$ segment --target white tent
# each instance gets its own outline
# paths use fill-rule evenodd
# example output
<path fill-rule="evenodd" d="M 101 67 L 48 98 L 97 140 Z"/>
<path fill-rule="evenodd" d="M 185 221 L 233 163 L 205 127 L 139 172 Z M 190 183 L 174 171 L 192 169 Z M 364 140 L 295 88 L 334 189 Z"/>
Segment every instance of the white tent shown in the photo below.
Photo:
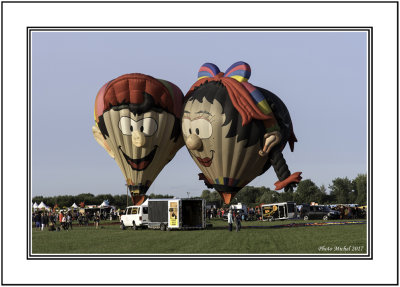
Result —
<path fill-rule="evenodd" d="M 48 207 L 42 202 L 38 205 L 38 207 L 39 209 L 46 208 Z"/>
<path fill-rule="evenodd" d="M 42 202 L 38 205 L 37 209 L 42 210 L 43 208 L 48 211 L 52 210 L 51 209 L 51 208 L 47 206 L 47 205 Z"/>
<path fill-rule="evenodd" d="M 109 205 L 109 201 L 108 200 L 104 200 L 102 204 L 100 205 L 101 209 L 103 207 L 108 207 Z"/>
<path fill-rule="evenodd" d="M 34 210 L 38 209 L 38 204 L 35 202 L 32 207 L 33 207 Z"/>
<path fill-rule="evenodd" d="M 78 208 L 79 207 L 75 204 L 77 203 L 75 203 L 70 207 L 74 209 Z"/>

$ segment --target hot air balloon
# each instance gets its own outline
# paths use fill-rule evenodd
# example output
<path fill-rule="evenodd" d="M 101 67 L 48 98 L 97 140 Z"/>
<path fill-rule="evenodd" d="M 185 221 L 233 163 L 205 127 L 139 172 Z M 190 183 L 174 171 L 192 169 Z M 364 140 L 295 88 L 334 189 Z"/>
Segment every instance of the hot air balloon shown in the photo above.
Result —
<path fill-rule="evenodd" d="M 145 195 L 150 186 L 163 168 L 183 145 L 180 126 L 180 122 L 183 98 L 181 90 L 175 85 L 167 81 L 154 78 L 145 74 L 134 73 L 121 76 L 105 84 L 99 91 L 96 98 L 94 114 L 96 125 L 92 128 L 95 139 L 109 154 L 116 161 L 124 176 L 134 205 L 140 205 L 145 199 Z"/>
<path fill-rule="evenodd" d="M 282 153 L 286 143 L 289 143 L 292 151 L 297 140 L 293 131 L 293 127 L 289 113 L 283 102 L 274 94 L 264 89 L 254 86 L 248 82 L 251 72 L 250 66 L 244 62 L 237 62 L 227 69 L 226 73 L 221 73 L 218 67 L 210 62 L 205 64 L 199 69 L 198 78 L 185 96 L 182 120 L 183 138 L 191 156 L 202 172 L 199 176 L 209 188 L 215 188 L 220 194 L 226 204 L 246 185 L 256 177 L 267 171 L 273 165 L 279 180 L 275 185 L 277 190 L 284 188 L 288 190 L 293 188 L 301 179 L 299 171 L 291 175 Z"/>

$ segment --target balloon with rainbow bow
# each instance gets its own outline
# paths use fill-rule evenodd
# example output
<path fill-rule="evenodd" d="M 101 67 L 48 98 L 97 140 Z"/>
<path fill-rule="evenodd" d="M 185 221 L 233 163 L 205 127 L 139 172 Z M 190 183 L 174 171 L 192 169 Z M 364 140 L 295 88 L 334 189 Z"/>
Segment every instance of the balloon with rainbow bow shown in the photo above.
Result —
<path fill-rule="evenodd" d="M 248 82 L 251 74 L 250 66 L 244 62 L 237 62 L 228 68 L 223 74 L 215 64 L 207 63 L 201 66 L 198 74 L 198 78 L 185 96 L 183 106 L 182 127 L 183 137 L 187 148 L 191 156 L 202 172 L 198 175 L 205 183 L 208 188 L 214 188 L 219 192 L 225 203 L 229 204 L 236 194 L 256 177 L 264 174 L 272 165 L 279 180 L 275 184 L 276 189 L 292 190 L 301 179 L 301 172 L 290 173 L 282 152 L 288 142 L 292 152 L 296 140 L 290 115 L 284 103 L 273 93 L 265 89 L 254 86 Z"/>

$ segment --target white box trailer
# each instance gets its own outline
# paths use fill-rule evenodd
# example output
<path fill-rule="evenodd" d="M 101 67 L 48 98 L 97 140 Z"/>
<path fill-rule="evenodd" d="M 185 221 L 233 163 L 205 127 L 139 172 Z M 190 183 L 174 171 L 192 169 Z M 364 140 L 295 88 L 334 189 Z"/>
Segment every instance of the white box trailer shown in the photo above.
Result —
<path fill-rule="evenodd" d="M 148 228 L 164 230 L 185 229 L 202 229 L 206 228 L 206 203 L 204 199 L 149 199 L 147 203 L 148 207 Z"/>
<path fill-rule="evenodd" d="M 297 210 L 296 203 L 294 202 L 284 202 L 280 203 L 264 204 L 261 207 L 262 216 L 262 220 L 265 221 L 283 220 L 288 219 L 297 219 Z"/>

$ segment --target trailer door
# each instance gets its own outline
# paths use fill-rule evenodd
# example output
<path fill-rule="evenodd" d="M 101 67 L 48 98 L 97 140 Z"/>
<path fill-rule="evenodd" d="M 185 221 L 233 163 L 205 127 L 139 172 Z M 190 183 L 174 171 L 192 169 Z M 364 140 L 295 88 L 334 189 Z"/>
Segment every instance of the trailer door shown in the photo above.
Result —
<path fill-rule="evenodd" d="M 203 206 L 202 211 L 203 212 L 202 217 L 203 221 L 202 222 L 202 228 L 206 228 L 206 202 L 203 198 L 202 203 Z"/>
<path fill-rule="evenodd" d="M 179 209 L 180 209 L 181 201 L 179 200 L 169 200 L 168 203 L 168 228 L 175 229 L 180 228 L 181 226 L 181 219 L 180 217 L 181 213 Z"/>
<path fill-rule="evenodd" d="M 285 219 L 286 217 L 286 210 L 285 212 L 286 208 L 285 207 L 287 206 L 283 205 L 280 204 L 278 208 L 279 208 L 279 219 Z"/>
<path fill-rule="evenodd" d="M 292 202 L 288 203 L 287 202 L 288 212 L 288 218 L 290 219 L 297 218 L 297 208 L 296 203 Z"/>

